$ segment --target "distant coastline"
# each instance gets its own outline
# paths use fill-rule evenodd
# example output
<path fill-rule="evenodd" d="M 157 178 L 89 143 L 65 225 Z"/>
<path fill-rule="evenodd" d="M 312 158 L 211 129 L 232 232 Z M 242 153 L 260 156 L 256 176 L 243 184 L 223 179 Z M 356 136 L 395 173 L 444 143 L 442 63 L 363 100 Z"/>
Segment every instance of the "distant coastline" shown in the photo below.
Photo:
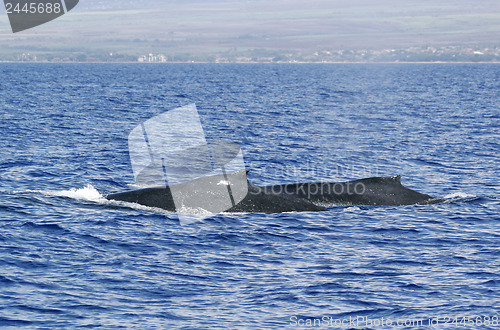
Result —
<path fill-rule="evenodd" d="M 369 62 L 362 62 L 360 61 L 356 62 L 352 61 L 336 62 L 273 62 L 213 62 L 191 61 L 162 62 L 162 63 L 157 62 L 149 63 L 143 63 L 135 61 L 117 61 L 113 62 L 109 61 L 86 61 L 84 62 L 74 61 L 13 61 L 0 60 L 0 63 L 12 63 L 35 64 L 126 64 L 149 65 L 187 64 L 218 64 L 222 65 L 227 64 L 247 64 L 251 65 L 256 64 L 294 64 L 298 65 L 311 64 L 500 64 L 500 61 L 416 61 L 412 62 L 412 61 L 401 62 L 397 61 L 377 62 L 373 61 Z"/>
<path fill-rule="evenodd" d="M 355 50 L 337 49 L 310 51 L 296 51 L 264 49 L 236 50 L 230 52 L 206 53 L 176 53 L 160 52 L 141 54 L 134 53 L 132 49 L 130 53 L 110 52 L 86 52 L 22 51 L 20 53 L 0 54 L 0 62 L 47 62 L 64 63 L 68 62 L 75 63 L 108 63 L 112 62 L 127 63 L 254 63 L 500 63 L 500 46 L 482 47 L 449 46 L 437 47 L 423 46 L 398 49 L 367 49 Z"/>

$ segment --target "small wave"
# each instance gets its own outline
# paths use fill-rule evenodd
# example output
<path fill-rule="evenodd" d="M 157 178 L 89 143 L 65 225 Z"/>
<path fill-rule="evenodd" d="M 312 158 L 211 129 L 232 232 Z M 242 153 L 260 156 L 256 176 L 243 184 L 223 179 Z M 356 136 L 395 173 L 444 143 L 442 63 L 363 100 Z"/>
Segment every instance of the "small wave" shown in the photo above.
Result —
<path fill-rule="evenodd" d="M 21 326 L 30 325 L 34 324 L 34 322 L 20 319 L 13 319 L 2 317 L 0 315 L 0 324 L 3 326 Z"/>
<path fill-rule="evenodd" d="M 209 212 L 209 211 L 202 208 L 194 208 L 190 207 L 182 206 L 179 211 L 179 213 L 197 215 L 211 215 L 214 213 Z"/>
<path fill-rule="evenodd" d="M 412 163 L 425 166 L 429 166 L 442 167 L 448 168 L 451 166 L 434 161 L 427 160 L 425 159 L 415 158 L 413 159 L 408 159 L 408 161 L 412 162 Z"/>
<path fill-rule="evenodd" d="M 446 199 L 465 199 L 476 198 L 477 196 L 461 192 L 457 192 L 455 193 L 449 194 L 444 197 Z"/>
<path fill-rule="evenodd" d="M 64 231 L 65 229 L 59 225 L 54 223 L 39 223 L 39 224 L 28 221 L 21 226 L 34 229 L 48 230 L 57 231 Z"/>
<path fill-rule="evenodd" d="M 94 187 L 89 184 L 82 188 L 73 188 L 66 190 L 55 191 L 47 190 L 35 190 L 13 191 L 16 194 L 41 194 L 46 196 L 59 197 L 64 197 L 73 199 L 93 202 L 105 205 L 113 206 L 130 208 L 149 212 L 171 214 L 172 212 L 159 208 L 145 206 L 136 203 L 112 200 L 109 200 Z"/>
<path fill-rule="evenodd" d="M 345 212 L 355 212 L 363 210 L 357 206 L 350 206 L 346 208 L 342 211 Z"/>
<path fill-rule="evenodd" d="M 452 193 L 445 196 L 444 199 L 444 203 L 453 203 L 472 202 L 480 202 L 481 198 L 475 195 L 465 193 L 461 192 L 455 192 L 457 193 Z"/>
<path fill-rule="evenodd" d="M 19 194 L 30 193 L 41 194 L 46 196 L 65 197 L 81 200 L 91 201 L 96 202 L 100 202 L 106 200 L 104 196 L 97 191 L 93 186 L 90 184 L 82 188 L 72 188 L 68 190 L 55 191 L 45 190 L 31 190 L 17 191 L 13 191 L 14 194 Z"/>
<path fill-rule="evenodd" d="M 66 197 L 75 199 L 82 200 L 97 202 L 101 202 L 106 200 L 104 196 L 95 188 L 90 184 L 82 188 L 78 189 L 76 188 L 72 188 L 68 190 L 56 191 L 47 191 L 42 193 L 46 195 L 60 197 Z"/>

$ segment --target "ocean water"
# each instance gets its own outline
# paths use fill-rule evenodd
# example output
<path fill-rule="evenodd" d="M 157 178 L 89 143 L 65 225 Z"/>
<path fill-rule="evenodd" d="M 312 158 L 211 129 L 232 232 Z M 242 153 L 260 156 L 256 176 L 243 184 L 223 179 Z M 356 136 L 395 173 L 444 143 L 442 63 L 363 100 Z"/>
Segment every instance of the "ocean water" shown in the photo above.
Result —
<path fill-rule="evenodd" d="M 280 64 L 224 65 L 202 64 L 1 64 L 0 74 L 0 328 L 175 328 L 194 329 L 321 328 L 351 329 L 470 328 L 498 329 L 500 313 L 500 145 L 500 64 Z M 196 102 L 208 139 L 230 140 L 242 146 L 250 180 L 256 184 L 273 184 L 311 180 L 341 181 L 373 176 L 401 175 L 403 184 L 415 190 L 446 199 L 445 203 L 423 206 L 337 206 L 323 212 L 268 214 L 222 214 L 182 227 L 175 214 L 137 206 L 113 204 L 104 198 L 106 194 L 130 189 L 134 180 L 127 149 L 127 136 L 135 126 L 159 113 Z"/>

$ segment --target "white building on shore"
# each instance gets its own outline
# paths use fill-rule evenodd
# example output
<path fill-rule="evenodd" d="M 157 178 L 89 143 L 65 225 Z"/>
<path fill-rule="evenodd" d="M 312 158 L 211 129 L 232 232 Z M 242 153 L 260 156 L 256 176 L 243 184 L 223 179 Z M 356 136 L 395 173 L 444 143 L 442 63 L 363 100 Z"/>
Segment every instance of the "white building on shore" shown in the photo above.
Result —
<path fill-rule="evenodd" d="M 157 63 L 167 62 L 167 58 L 165 55 L 161 54 L 153 54 L 151 53 L 147 55 L 143 55 L 138 58 L 138 62 Z"/>

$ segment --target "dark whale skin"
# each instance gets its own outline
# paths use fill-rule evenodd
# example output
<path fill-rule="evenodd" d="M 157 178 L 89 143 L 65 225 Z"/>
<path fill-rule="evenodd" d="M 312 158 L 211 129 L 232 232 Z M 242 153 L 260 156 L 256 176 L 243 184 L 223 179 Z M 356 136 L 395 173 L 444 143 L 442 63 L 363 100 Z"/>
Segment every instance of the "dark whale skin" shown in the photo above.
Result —
<path fill-rule="evenodd" d="M 377 205 L 394 206 L 418 204 L 427 204 L 438 203 L 442 201 L 429 195 L 417 192 L 402 185 L 400 175 L 391 177 L 375 177 L 346 182 L 334 183 L 301 183 L 266 186 L 261 187 L 248 182 L 248 193 L 240 202 L 224 212 L 269 213 L 317 211 L 326 211 L 328 206 L 349 205 Z M 173 212 L 177 211 L 169 187 L 165 187 L 148 188 L 106 195 L 107 199 L 135 203 L 151 207 L 161 208 Z"/>
<path fill-rule="evenodd" d="M 429 195 L 420 193 L 406 187 L 401 184 L 401 175 L 389 177 L 376 177 L 361 179 L 353 181 L 336 183 L 326 183 L 322 182 L 312 183 L 302 183 L 268 186 L 262 188 L 267 192 L 282 192 L 283 194 L 297 197 L 308 200 L 315 204 L 326 206 L 351 205 L 373 205 L 396 206 L 418 204 L 430 204 L 442 201 Z"/>

